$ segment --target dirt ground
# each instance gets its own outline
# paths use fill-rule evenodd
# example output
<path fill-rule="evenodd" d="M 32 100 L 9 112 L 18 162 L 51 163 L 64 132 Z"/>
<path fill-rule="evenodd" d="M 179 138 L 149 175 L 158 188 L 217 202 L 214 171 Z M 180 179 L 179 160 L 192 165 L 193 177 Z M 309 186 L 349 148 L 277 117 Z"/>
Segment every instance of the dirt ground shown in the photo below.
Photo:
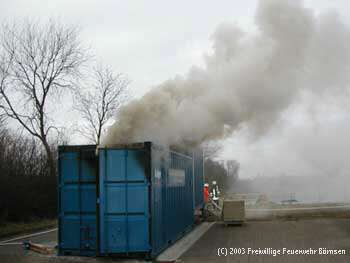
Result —
<path fill-rule="evenodd" d="M 201 262 L 269 262 L 319 262 L 323 263 L 328 262 L 350 262 L 350 219 L 331 219 L 296 220 L 255 221 L 249 222 L 242 226 L 230 226 L 226 227 L 220 223 L 216 224 L 206 233 L 186 252 L 180 257 L 179 261 L 188 263 Z M 84 262 L 122 262 L 114 259 L 106 260 L 102 259 L 71 257 L 58 257 L 53 255 L 49 256 L 39 255 L 33 252 L 24 251 L 20 246 L 10 246 L 6 247 L 0 246 L 0 263 L 6 263 L 15 262 L 24 263 L 65 262 L 63 263 Z M 218 248 L 241 248 L 262 249 L 266 248 L 281 249 L 285 248 L 290 250 L 311 248 L 317 250 L 320 248 L 345 250 L 346 255 L 319 255 L 318 253 L 314 255 L 249 255 L 246 253 L 243 255 L 218 256 Z M 38 237 L 32 241 L 47 244 L 55 244 L 56 232 L 47 235 Z"/>

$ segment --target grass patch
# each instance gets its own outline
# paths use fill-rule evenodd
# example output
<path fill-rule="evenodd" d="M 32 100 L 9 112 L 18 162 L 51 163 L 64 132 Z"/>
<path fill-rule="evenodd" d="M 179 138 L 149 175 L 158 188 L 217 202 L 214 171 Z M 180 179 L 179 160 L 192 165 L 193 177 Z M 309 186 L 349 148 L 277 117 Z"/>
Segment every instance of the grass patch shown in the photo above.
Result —
<path fill-rule="evenodd" d="M 14 223 L 10 222 L 4 223 L 0 225 L 0 237 L 6 237 L 19 234 L 28 233 L 35 231 L 44 229 L 57 226 L 57 219 L 39 219 L 28 222 L 26 222 Z"/>

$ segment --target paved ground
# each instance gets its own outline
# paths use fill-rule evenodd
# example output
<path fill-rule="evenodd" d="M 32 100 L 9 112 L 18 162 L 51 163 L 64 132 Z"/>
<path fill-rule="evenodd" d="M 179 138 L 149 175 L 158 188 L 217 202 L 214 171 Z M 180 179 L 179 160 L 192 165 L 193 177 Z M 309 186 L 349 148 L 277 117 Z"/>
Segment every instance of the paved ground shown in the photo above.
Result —
<path fill-rule="evenodd" d="M 0 263 L 25 262 L 37 262 L 32 258 L 37 258 L 35 257 L 39 256 L 32 252 L 24 250 L 20 243 L 29 240 L 35 243 L 44 244 L 48 246 L 55 246 L 57 238 L 57 232 L 55 231 L 43 235 L 27 238 L 17 239 L 13 241 L 9 241 L 10 245 L 3 245 L 5 244 L 0 245 Z M 4 241 L 9 240 L 16 237 L 11 237 L 0 240 L 0 243 Z M 26 234 L 20 235 L 17 237 L 26 236 Z"/>
<path fill-rule="evenodd" d="M 350 219 L 318 219 L 316 220 L 280 221 L 250 222 L 241 227 L 226 227 L 219 223 L 215 225 L 207 232 L 186 252 L 180 257 L 180 261 L 188 263 L 201 262 L 213 262 L 217 263 L 224 262 L 299 262 L 323 263 L 328 262 L 350 262 Z M 33 252 L 24 251 L 21 246 L 0 246 L 0 263 L 7 263 L 17 262 L 22 263 L 40 263 L 51 262 L 56 263 L 60 262 L 64 263 L 83 262 L 106 262 L 106 260 L 101 259 L 48 256 L 39 255 Z M 345 249 L 346 255 L 319 255 L 318 253 L 314 255 L 278 255 L 275 257 L 271 255 L 240 255 L 218 256 L 218 248 L 241 248 L 262 249 L 266 248 L 279 249 L 319 249 L 320 247 L 331 249 Z M 53 244 L 56 239 L 56 231 L 45 235 L 31 238 L 31 241 L 46 244 Z M 116 260 L 107 260 L 107 262 L 121 262 Z"/>
<path fill-rule="evenodd" d="M 250 222 L 241 227 L 237 226 L 226 227 L 222 224 L 217 224 L 213 227 L 180 258 L 181 262 L 191 263 L 198 262 L 255 262 L 321 262 L 350 262 L 350 219 L 320 219 L 316 220 L 282 221 L 256 222 Z M 320 247 L 330 249 L 345 249 L 346 255 L 319 255 L 318 253 L 314 255 L 278 255 L 275 257 L 271 255 L 247 255 L 248 248 L 255 249 L 263 248 L 281 249 L 285 248 L 290 250 L 303 249 L 319 249 Z M 246 253 L 243 255 L 238 255 L 218 256 L 218 248 L 245 248 Z"/>

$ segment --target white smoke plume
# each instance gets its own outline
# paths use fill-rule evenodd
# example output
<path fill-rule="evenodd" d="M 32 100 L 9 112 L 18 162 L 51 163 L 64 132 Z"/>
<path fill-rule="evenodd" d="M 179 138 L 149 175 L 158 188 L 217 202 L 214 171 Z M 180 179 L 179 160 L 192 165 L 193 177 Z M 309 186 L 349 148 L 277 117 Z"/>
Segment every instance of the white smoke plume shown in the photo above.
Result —
<path fill-rule="evenodd" d="M 242 127 L 248 127 L 258 136 L 264 134 L 289 106 L 297 102 L 304 91 L 319 96 L 341 95 L 346 89 L 349 66 L 349 30 L 339 19 L 338 14 L 331 12 L 316 16 L 312 10 L 305 8 L 301 0 L 261 0 L 256 11 L 256 19 L 257 33 L 253 35 L 246 33 L 235 25 L 226 23 L 219 26 L 212 36 L 213 48 L 211 53 L 205 55 L 205 68 L 193 67 L 186 77 L 178 77 L 169 80 L 156 87 L 142 97 L 123 107 L 118 114 L 116 122 L 109 130 L 102 144 L 109 145 L 120 143 L 153 140 L 167 145 L 186 144 L 197 145 L 205 141 L 227 137 Z"/>

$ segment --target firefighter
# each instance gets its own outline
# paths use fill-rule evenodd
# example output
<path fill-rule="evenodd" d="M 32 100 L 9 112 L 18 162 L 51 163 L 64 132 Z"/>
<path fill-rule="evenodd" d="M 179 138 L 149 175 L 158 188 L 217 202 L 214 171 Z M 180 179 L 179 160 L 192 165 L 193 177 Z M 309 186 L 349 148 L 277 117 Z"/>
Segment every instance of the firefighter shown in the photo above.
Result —
<path fill-rule="evenodd" d="M 211 196 L 213 201 L 219 206 L 219 192 L 220 194 L 216 181 L 212 181 L 212 185 Z"/>
<path fill-rule="evenodd" d="M 205 183 L 204 186 L 204 191 L 203 189 L 204 197 L 204 206 L 208 201 L 209 194 L 209 190 L 208 187 L 209 189 L 209 184 Z"/>

